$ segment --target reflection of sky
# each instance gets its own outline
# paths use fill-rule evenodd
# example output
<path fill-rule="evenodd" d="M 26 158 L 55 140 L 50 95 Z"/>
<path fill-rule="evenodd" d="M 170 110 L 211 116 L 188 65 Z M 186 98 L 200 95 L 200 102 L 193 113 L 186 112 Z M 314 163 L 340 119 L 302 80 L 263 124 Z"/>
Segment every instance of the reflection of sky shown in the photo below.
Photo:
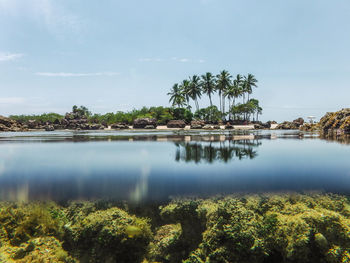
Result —
<path fill-rule="evenodd" d="M 0 197 L 5 198 L 12 196 L 23 199 L 27 196 L 42 198 L 96 198 L 105 196 L 140 201 L 148 198 L 155 199 L 178 194 L 195 194 L 229 192 L 244 190 L 252 191 L 310 189 L 325 189 L 345 191 L 350 188 L 350 164 L 348 160 L 350 150 L 349 146 L 313 139 L 300 140 L 296 139 L 280 139 L 272 140 L 262 139 L 260 145 L 253 147 L 258 155 L 252 159 L 247 158 L 241 160 L 234 158 L 229 162 L 175 162 L 176 147 L 173 142 L 162 142 L 148 141 L 129 142 L 125 141 L 72 143 L 1 143 L 0 148 Z M 218 142 L 211 145 L 224 147 L 229 144 Z M 206 141 L 203 145 L 209 145 Z"/>

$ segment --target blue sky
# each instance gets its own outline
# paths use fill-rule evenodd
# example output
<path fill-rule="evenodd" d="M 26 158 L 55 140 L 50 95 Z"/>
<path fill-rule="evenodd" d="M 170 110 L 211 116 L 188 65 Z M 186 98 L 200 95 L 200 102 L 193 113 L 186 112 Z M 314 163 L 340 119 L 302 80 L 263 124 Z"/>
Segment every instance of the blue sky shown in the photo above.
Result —
<path fill-rule="evenodd" d="M 349 87 L 350 77 L 350 15 L 350 2 L 346 0 L 333 1 L 319 0 L 268 1 L 254 0 L 179 0 L 175 1 L 165 0 L 132 1 L 104 0 L 97 1 L 75 0 L 0 0 L 0 115 L 21 114 L 36 114 L 46 112 L 64 113 L 70 110 L 72 105 L 85 105 L 94 112 L 103 113 L 155 105 L 169 106 L 167 93 L 173 84 L 194 74 L 202 74 L 209 71 L 215 73 L 225 68 L 233 74 L 254 74 L 259 81 L 259 86 L 252 96 L 259 99 L 264 109 L 262 119 L 282 121 L 312 115 L 320 117 L 326 112 L 349 106 L 350 91 Z M 200 107 L 208 106 L 208 100 L 200 100 Z"/>

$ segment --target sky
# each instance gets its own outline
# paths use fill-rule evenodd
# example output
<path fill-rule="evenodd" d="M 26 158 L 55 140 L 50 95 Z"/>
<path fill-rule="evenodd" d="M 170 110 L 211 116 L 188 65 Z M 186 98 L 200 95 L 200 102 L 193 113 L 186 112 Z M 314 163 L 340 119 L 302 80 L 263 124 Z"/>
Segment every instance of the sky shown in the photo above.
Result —
<path fill-rule="evenodd" d="M 173 85 L 195 74 L 199 75 L 209 72 L 216 74 L 225 69 L 233 75 L 253 73 L 259 82 L 252 96 L 260 101 L 263 111 L 262 120 L 292 120 L 300 116 L 305 118 L 311 115 L 320 118 L 327 112 L 349 107 L 350 89 L 350 2 L 346 0 L 288 0 L 284 1 L 276 0 L 263 1 L 259 0 L 158 0 L 136 1 L 102 0 L 96 1 L 72 0 L 0 0 L 0 115 L 23 114 L 38 114 L 50 112 L 66 113 L 74 104 L 87 106 L 92 112 L 101 113 L 130 110 L 144 106 L 170 106 L 167 94 Z M 209 105 L 209 100 L 205 98 L 199 101 L 202 108 Z M 219 103 L 217 95 L 213 103 Z"/>

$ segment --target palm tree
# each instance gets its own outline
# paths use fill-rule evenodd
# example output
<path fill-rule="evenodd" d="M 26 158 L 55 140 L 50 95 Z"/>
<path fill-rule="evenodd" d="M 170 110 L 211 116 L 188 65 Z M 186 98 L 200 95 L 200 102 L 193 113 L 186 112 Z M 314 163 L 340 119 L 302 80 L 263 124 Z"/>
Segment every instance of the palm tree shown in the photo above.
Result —
<path fill-rule="evenodd" d="M 184 96 L 187 103 L 187 106 L 189 110 L 191 106 L 190 106 L 189 102 L 190 96 L 189 97 L 190 81 L 186 79 L 185 80 L 184 79 L 180 85 L 181 92 L 183 96 Z"/>
<path fill-rule="evenodd" d="M 229 106 L 229 120 L 231 120 L 231 103 L 230 103 L 232 98 L 234 98 L 235 92 L 234 88 L 235 89 L 234 85 L 230 85 L 224 92 L 224 97 L 227 97 L 228 98 Z"/>
<path fill-rule="evenodd" d="M 198 111 L 199 109 L 198 98 L 200 98 L 202 94 L 201 91 L 200 82 L 199 84 L 200 79 L 197 75 L 193 75 L 192 78 L 190 78 L 188 93 L 189 97 L 194 100 L 197 110 Z"/>
<path fill-rule="evenodd" d="M 250 95 L 252 93 L 252 89 L 253 87 L 257 87 L 257 85 L 256 83 L 258 82 L 254 75 L 249 73 L 248 75 L 244 77 L 243 85 L 244 89 L 243 91 L 248 93 L 248 97 L 247 101 L 249 101 L 249 93 Z"/>
<path fill-rule="evenodd" d="M 225 99 L 224 93 L 226 89 L 230 86 L 231 86 L 231 76 L 228 71 L 224 70 L 223 71 L 222 70 L 218 76 L 217 74 L 217 90 L 219 91 L 220 101 L 220 108 L 222 107 L 222 113 L 224 116 L 225 112 L 225 102 L 224 97 Z M 221 102 L 221 95 L 222 97 L 222 105 Z"/>
<path fill-rule="evenodd" d="M 170 96 L 169 102 L 172 102 L 172 106 L 173 106 L 177 105 L 178 107 L 179 108 L 185 104 L 185 98 L 182 91 L 180 86 L 178 84 L 174 84 L 170 92 L 166 94 Z"/>
<path fill-rule="evenodd" d="M 241 96 L 243 95 L 242 81 L 242 77 L 239 73 L 238 75 L 237 73 L 236 78 L 233 82 L 233 102 L 232 107 L 236 106 L 235 105 L 235 100 Z M 234 113 L 234 120 L 235 118 L 236 117 Z"/>
<path fill-rule="evenodd" d="M 209 96 L 210 104 L 211 108 L 213 106 L 212 103 L 211 95 L 215 92 L 216 88 L 215 83 L 215 77 L 211 74 L 213 73 L 207 72 L 206 74 L 201 76 L 201 79 L 200 84 L 202 88 L 203 93 L 208 95 Z"/>

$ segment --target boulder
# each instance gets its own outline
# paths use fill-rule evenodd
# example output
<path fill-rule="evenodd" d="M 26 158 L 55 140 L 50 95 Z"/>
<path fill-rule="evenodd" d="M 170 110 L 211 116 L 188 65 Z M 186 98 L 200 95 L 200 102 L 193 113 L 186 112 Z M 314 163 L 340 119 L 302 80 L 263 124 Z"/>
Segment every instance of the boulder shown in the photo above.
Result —
<path fill-rule="evenodd" d="M 350 108 L 346 108 L 336 112 L 330 112 L 325 114 L 321 119 L 319 123 L 319 127 L 323 136 L 335 136 L 350 135 Z"/>
<path fill-rule="evenodd" d="M 10 132 L 13 131 L 22 131 L 26 129 L 24 128 L 23 127 L 23 126 L 14 120 L 11 119 L 3 116 L 0 116 L 0 131 Z"/>
<path fill-rule="evenodd" d="M 213 130 L 214 129 L 212 125 L 207 125 L 209 124 L 205 125 L 201 128 L 208 130 Z"/>
<path fill-rule="evenodd" d="M 205 122 L 201 120 L 193 120 L 195 121 L 191 121 L 190 128 L 193 129 L 202 129 L 205 124 Z"/>
<path fill-rule="evenodd" d="M 170 120 L 167 124 L 167 128 L 185 128 L 186 124 L 183 120 Z"/>
<path fill-rule="evenodd" d="M 116 123 L 111 125 L 111 129 L 117 129 L 115 130 L 125 129 L 129 129 L 129 126 L 126 124 L 120 123 Z"/>
<path fill-rule="evenodd" d="M 261 124 L 254 124 L 254 129 L 258 130 L 265 129 L 265 127 Z"/>
<path fill-rule="evenodd" d="M 154 125 L 147 125 L 143 128 L 146 129 L 154 129 L 157 127 Z"/>
<path fill-rule="evenodd" d="M 45 131 L 54 131 L 55 129 L 53 125 L 46 125 L 45 127 Z"/>
<path fill-rule="evenodd" d="M 154 129 L 157 125 L 156 119 L 152 118 L 137 118 L 139 119 L 135 119 L 133 124 L 133 128 L 139 129 L 143 129 L 147 127 L 145 126 L 150 126 L 152 125 Z"/>
<path fill-rule="evenodd" d="M 225 126 L 225 129 L 233 129 L 234 128 L 233 125 L 232 125 L 229 123 L 228 122 Z"/>
<path fill-rule="evenodd" d="M 298 126 L 300 126 L 304 124 L 304 119 L 300 117 L 298 118 L 294 120 L 293 119 L 293 123 L 294 123 Z"/>
<path fill-rule="evenodd" d="M 297 123 L 285 121 L 285 122 L 282 123 L 277 126 L 276 129 L 290 130 L 293 129 L 299 129 L 300 124 L 299 126 Z"/>

